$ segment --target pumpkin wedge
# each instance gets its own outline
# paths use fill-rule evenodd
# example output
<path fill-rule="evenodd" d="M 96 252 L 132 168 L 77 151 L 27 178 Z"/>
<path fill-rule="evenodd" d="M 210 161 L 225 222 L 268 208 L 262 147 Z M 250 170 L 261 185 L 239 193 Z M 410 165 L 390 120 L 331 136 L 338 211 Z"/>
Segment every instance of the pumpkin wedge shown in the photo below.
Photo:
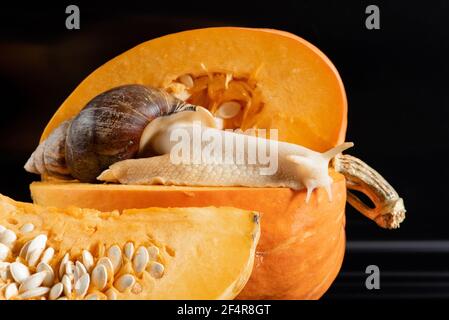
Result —
<path fill-rule="evenodd" d="M 44 298 L 96 299 L 232 299 L 241 291 L 250 276 L 253 265 L 256 245 L 260 235 L 259 216 L 256 212 L 232 208 L 155 208 L 105 212 L 78 208 L 58 209 L 16 202 L 0 194 L 0 299 Z M 37 280 L 44 271 L 48 274 L 41 281 Z M 27 280 L 31 274 L 32 281 Z"/>

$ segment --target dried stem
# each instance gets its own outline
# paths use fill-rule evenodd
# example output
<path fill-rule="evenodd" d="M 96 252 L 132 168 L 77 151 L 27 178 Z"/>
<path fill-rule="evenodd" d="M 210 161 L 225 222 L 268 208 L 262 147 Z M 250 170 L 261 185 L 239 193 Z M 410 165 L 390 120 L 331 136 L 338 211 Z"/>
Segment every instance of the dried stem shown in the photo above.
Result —
<path fill-rule="evenodd" d="M 334 158 L 332 164 L 335 170 L 341 173 L 346 177 L 348 192 L 348 201 L 352 206 L 363 214 L 377 223 L 380 227 L 391 229 L 398 228 L 400 224 L 405 218 L 405 209 L 403 200 L 389 183 L 376 171 L 358 158 L 348 155 L 339 154 Z M 374 208 L 372 208 L 351 192 L 348 190 L 354 190 L 364 193 L 374 204 Z"/>

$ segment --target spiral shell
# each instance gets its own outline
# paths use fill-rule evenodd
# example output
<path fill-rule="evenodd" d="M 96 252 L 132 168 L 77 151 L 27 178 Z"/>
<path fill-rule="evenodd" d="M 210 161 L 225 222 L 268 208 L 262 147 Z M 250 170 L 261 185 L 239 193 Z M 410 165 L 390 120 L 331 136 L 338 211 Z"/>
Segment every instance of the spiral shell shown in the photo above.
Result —
<path fill-rule="evenodd" d="M 155 118 L 183 111 L 196 110 L 196 106 L 188 104 L 159 89 L 134 84 L 117 87 L 103 93 L 92 99 L 74 118 L 63 123 L 50 134 L 48 138 L 39 145 L 30 158 L 25 166 L 26 170 L 33 173 L 61 178 L 75 178 L 82 182 L 95 182 L 97 176 L 115 162 L 136 157 L 138 153 L 140 138 L 146 126 Z"/>

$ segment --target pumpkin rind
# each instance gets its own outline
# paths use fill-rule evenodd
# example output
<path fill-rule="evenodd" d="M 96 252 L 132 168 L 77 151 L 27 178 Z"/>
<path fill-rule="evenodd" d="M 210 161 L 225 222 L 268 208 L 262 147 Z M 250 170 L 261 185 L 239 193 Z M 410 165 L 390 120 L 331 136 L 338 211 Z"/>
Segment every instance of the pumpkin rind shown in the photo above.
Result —
<path fill-rule="evenodd" d="M 232 208 L 154 208 L 125 210 L 120 215 L 118 211 L 108 212 L 77 208 L 59 209 L 17 202 L 0 195 L 0 224 L 18 235 L 17 239 L 11 244 L 11 250 L 4 261 L 13 263 L 19 254 L 20 248 L 28 241 L 40 235 L 47 236 L 46 246 L 54 248 L 55 254 L 48 263 L 55 271 L 55 284 L 61 280 L 59 272 L 59 263 L 67 253 L 72 262 L 83 261 L 83 250 L 91 251 L 95 264 L 101 258 L 111 254 L 110 247 L 118 246 L 123 251 L 126 243 L 133 242 L 136 248 L 158 246 L 159 252 L 154 260 L 150 261 L 145 271 L 137 273 L 133 268 L 133 263 L 124 257 L 114 276 L 110 274 L 107 287 L 103 289 L 104 293 L 125 274 L 131 274 L 135 279 L 136 287 L 120 292 L 115 284 L 117 299 L 232 299 L 239 293 L 250 276 L 253 265 L 255 250 L 260 235 L 259 216 L 256 212 Z M 155 276 L 151 269 L 151 264 L 164 266 L 163 274 Z M 33 231 L 23 233 L 19 229 L 28 222 L 34 225 Z M 4 298 L 3 274 L 0 280 L 0 300 Z M 92 284 L 86 294 L 100 292 Z M 33 273 L 35 267 L 29 267 Z M 25 264 L 24 258 L 19 258 Z M 77 288 L 72 284 L 73 289 Z"/>

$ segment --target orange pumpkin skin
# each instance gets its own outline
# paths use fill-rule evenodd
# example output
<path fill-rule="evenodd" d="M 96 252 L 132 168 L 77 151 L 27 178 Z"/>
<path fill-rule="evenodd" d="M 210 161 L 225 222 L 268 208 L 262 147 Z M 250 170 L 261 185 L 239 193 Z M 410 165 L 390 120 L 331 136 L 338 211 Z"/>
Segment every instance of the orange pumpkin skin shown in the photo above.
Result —
<path fill-rule="evenodd" d="M 334 182 L 332 186 L 333 200 L 329 201 L 327 193 L 321 188 L 315 190 L 307 204 L 305 191 L 295 191 L 287 188 L 191 187 L 157 186 L 97 185 L 74 183 L 62 183 L 36 182 L 31 185 L 32 198 L 36 204 L 59 207 L 73 206 L 93 208 L 103 211 L 108 211 L 116 209 L 158 207 L 186 207 L 229 206 L 257 211 L 261 213 L 261 235 L 256 253 L 256 258 L 251 278 L 238 297 L 242 299 L 317 299 L 325 293 L 335 278 L 341 266 L 345 247 L 345 215 L 346 189 L 344 176 L 331 171 Z"/>
<path fill-rule="evenodd" d="M 347 105 L 344 87 L 336 69 L 323 53 L 306 41 L 292 34 L 278 30 L 237 28 L 230 27 L 193 30 L 170 35 L 146 42 L 111 60 L 88 76 L 65 101 L 48 124 L 42 136 L 41 141 L 63 121 L 75 115 L 91 98 L 104 91 L 122 84 L 137 83 L 158 87 L 163 87 L 183 74 L 204 74 L 202 63 L 212 72 L 229 72 L 240 77 L 254 76 L 260 88 L 265 105 L 264 110 L 255 116 L 255 123 L 260 128 L 278 128 L 280 140 L 300 144 L 318 151 L 324 151 L 344 141 L 347 122 Z M 145 186 L 94 185 L 48 181 L 32 183 L 31 190 L 33 199 L 37 204 L 61 207 L 72 205 L 107 211 L 116 209 L 158 207 L 229 206 L 261 212 L 261 237 L 257 248 L 255 265 L 251 277 L 239 298 L 244 299 L 317 299 L 325 293 L 337 275 L 343 260 L 345 245 L 345 219 L 346 185 L 343 175 L 331 172 L 334 182 L 332 186 L 333 200 L 329 202 L 326 192 L 320 189 L 314 191 L 309 203 L 305 203 L 306 193 L 283 188 L 209 188 Z"/>
<path fill-rule="evenodd" d="M 274 202 L 269 211 L 263 212 L 261 241 L 257 247 L 255 266 L 249 281 L 238 297 L 240 299 L 319 299 L 329 288 L 340 270 L 345 250 L 345 206 L 346 198 L 344 177 L 332 186 L 334 196 L 333 201 L 329 202 L 325 191 L 320 189 L 307 205 L 305 201 L 305 196 L 304 192 L 293 194 L 291 200 L 284 199 L 283 204 Z"/>

